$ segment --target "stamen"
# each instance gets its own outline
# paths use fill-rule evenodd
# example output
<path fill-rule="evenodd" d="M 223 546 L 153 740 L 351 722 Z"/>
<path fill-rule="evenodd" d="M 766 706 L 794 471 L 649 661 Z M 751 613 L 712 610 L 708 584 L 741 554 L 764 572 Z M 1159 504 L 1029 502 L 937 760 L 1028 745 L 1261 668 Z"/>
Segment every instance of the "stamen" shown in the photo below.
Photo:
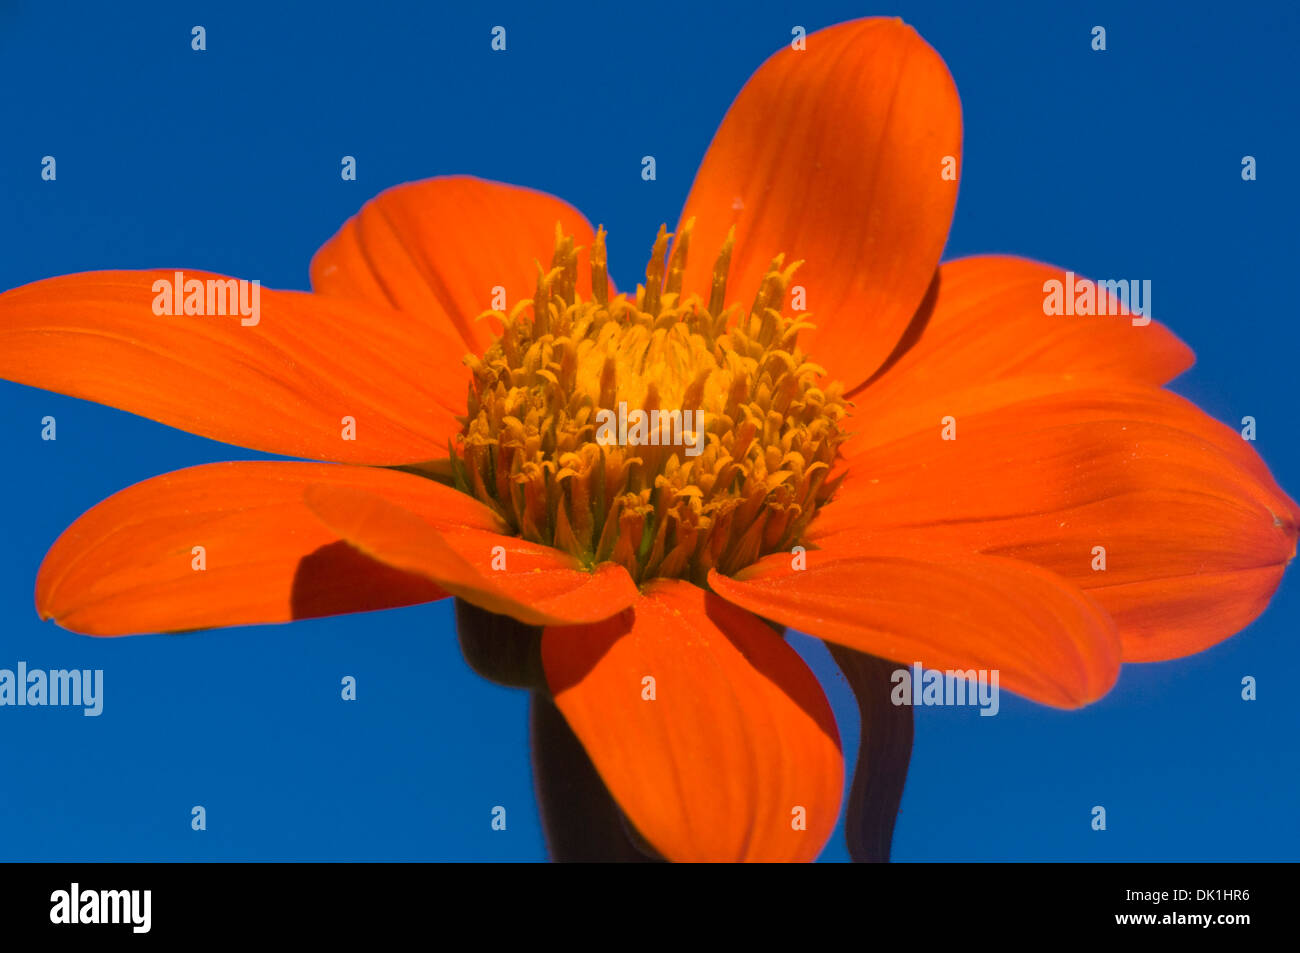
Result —
<path fill-rule="evenodd" d="M 735 231 L 728 234 L 714 265 L 708 303 L 682 291 L 694 220 L 686 222 L 668 257 L 669 232 L 661 226 L 635 300 L 608 294 L 605 231 L 598 228 L 590 256 L 592 300 L 577 297 L 577 246 L 558 226 L 549 269 L 539 268 L 534 299 L 518 303 L 504 319 L 503 333 L 481 358 L 466 357 L 472 376 L 463 431 L 451 448 L 455 485 L 496 510 L 521 537 L 565 550 L 590 566 L 610 559 L 624 565 L 639 583 L 655 577 L 681 577 L 703 584 L 710 567 L 731 573 L 772 552 L 791 549 L 835 488 L 826 482 L 841 441 L 845 405 L 840 384 L 820 385 L 825 372 L 797 347 L 797 333 L 809 323 L 782 315 L 782 303 L 799 262 L 786 266 L 778 254 L 760 283 L 749 311 L 723 306 Z"/>

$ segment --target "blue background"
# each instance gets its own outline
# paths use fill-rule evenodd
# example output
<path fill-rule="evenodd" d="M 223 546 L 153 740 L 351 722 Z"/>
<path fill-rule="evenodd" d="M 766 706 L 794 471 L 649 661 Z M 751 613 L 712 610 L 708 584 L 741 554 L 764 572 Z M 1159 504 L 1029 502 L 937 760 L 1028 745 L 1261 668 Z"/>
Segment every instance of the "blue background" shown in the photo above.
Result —
<path fill-rule="evenodd" d="M 1174 386 L 1222 421 L 1258 418 L 1258 448 L 1284 487 L 1300 490 L 1295 410 L 1296 86 L 1297 15 L 1294 4 L 1067 4 L 906 3 L 875 12 L 853 3 L 484 4 L 477 9 L 430 3 L 67 3 L 0 1 L 0 289 L 61 273 L 110 268 L 196 267 L 305 290 L 309 257 L 364 201 L 389 185 L 442 173 L 470 173 L 552 191 L 610 228 L 614 280 L 633 287 L 659 222 L 673 223 L 717 122 L 748 75 L 801 24 L 810 31 L 869 12 L 901 14 L 946 58 L 963 98 L 966 134 L 960 196 L 946 256 L 1011 251 L 1092 274 L 1152 278 L 1158 316 L 1197 351 L 1199 365 Z M 341 618 L 168 637 L 93 640 L 38 621 L 33 608 L 34 574 L 47 547 L 81 512 L 128 484 L 199 462 L 258 457 L 107 408 L 0 382 L 0 667 L 105 669 L 105 714 L 87 719 L 75 708 L 0 708 L 0 859 L 539 859 L 544 857 L 527 753 L 526 696 L 482 681 L 460 659 L 448 603 Z M 1192 659 L 1126 667 L 1113 693 L 1083 712 L 1054 711 L 1005 695 L 998 718 L 959 709 L 918 710 L 915 753 L 895 837 L 895 859 L 1298 859 L 1300 831 L 1296 801 L 1300 586 L 1291 572 L 1265 615 L 1244 633 Z M 857 708 L 820 642 L 794 638 L 827 687 L 853 765 Z M 359 701 L 339 701 L 342 675 L 358 677 Z M 339 158 L 357 156 L 359 180 L 340 180 Z M 491 52 L 489 30 L 507 26 L 508 52 Z M 1259 701 L 1240 700 L 1240 679 L 1258 677 Z M 492 806 L 508 807 L 508 831 L 489 829 Z M 59 440 L 41 442 L 39 420 L 55 415 Z M 207 52 L 190 51 L 192 25 L 207 27 Z M 1241 181 L 1242 156 L 1258 158 L 1258 182 Z M 57 182 L 40 180 L 40 158 L 57 157 Z M 1107 27 L 1108 50 L 1090 50 L 1092 25 Z M 644 154 L 657 156 L 657 182 L 639 178 Z M 193 804 L 207 807 L 208 830 L 190 830 Z M 1096 804 L 1108 808 L 1108 831 L 1089 829 Z M 838 832 L 824 858 L 847 857 Z"/>

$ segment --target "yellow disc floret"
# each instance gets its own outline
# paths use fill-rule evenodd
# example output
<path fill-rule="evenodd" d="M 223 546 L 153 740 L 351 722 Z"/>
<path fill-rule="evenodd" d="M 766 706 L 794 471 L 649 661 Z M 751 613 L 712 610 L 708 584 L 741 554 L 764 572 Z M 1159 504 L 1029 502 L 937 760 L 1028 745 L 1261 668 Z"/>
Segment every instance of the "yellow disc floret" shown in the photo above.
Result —
<path fill-rule="evenodd" d="M 775 257 L 747 313 L 738 305 L 724 306 L 732 240 L 729 236 L 716 262 L 708 301 L 681 292 L 692 223 L 686 223 L 664 270 L 669 234 L 662 226 L 636 300 L 608 295 L 604 230 L 598 231 L 591 253 L 592 298 L 578 297 L 577 247 L 559 228 L 549 272 L 540 268 L 535 296 L 496 316 L 504 322 L 503 333 L 482 357 L 465 358 L 473 374 L 463 430 L 451 450 L 455 485 L 491 507 L 523 538 L 567 551 L 589 566 L 610 560 L 624 565 L 639 583 L 655 577 L 682 577 L 702 585 L 710 567 L 730 574 L 769 553 L 791 549 L 834 489 L 829 480 L 846 411 L 840 384 L 817 386 L 825 371 L 808 360 L 795 342 L 800 329 L 812 326 L 781 314 L 781 305 L 796 266 Z"/>

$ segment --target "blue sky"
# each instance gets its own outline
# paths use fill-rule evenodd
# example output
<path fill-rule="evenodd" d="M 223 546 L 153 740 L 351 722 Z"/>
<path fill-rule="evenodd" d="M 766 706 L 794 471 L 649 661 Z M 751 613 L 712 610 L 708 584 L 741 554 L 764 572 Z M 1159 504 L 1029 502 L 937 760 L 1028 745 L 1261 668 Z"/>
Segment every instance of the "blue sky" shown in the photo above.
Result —
<path fill-rule="evenodd" d="M 1199 363 L 1173 386 L 1222 421 L 1257 417 L 1259 450 L 1284 488 L 1300 489 L 1294 382 L 1297 181 L 1294 60 L 1300 16 L 1292 3 L 1221 5 L 904 3 L 873 11 L 851 3 L 490 4 L 480 9 L 420 2 L 355 4 L 38 3 L 0 2 L 0 289 L 61 273 L 112 268 L 189 267 L 260 279 L 266 287 L 306 288 L 309 256 L 367 199 L 389 185 L 437 174 L 469 173 L 552 191 L 610 229 L 612 277 L 633 287 L 659 223 L 673 224 L 715 125 L 747 76 L 800 25 L 812 30 L 867 13 L 900 14 L 946 58 L 963 98 L 965 143 L 960 195 L 946 257 L 1009 251 L 1096 275 L 1152 278 L 1157 316 L 1195 349 Z M 0 382 L 0 485 L 8 510 L 0 530 L 0 667 L 104 669 L 104 714 L 57 708 L 0 708 L 0 859 L 543 859 L 527 751 L 526 695 L 483 682 L 461 660 L 448 604 L 274 626 L 103 641 L 75 635 L 36 619 L 31 591 L 42 554 L 72 519 L 116 490 L 161 472 L 210 461 L 259 457 L 107 408 Z M 974 709 L 922 709 L 893 851 L 896 860 L 1295 860 L 1300 853 L 1298 715 L 1290 695 L 1300 667 L 1300 587 L 1291 574 L 1260 621 L 1214 650 L 1173 663 L 1126 666 L 1113 693 L 1082 712 L 1059 712 L 1003 695 L 999 717 L 981 718 Z M 851 694 L 819 642 L 795 637 L 832 698 L 851 764 L 858 731 Z M 340 180 L 340 156 L 358 157 L 358 181 Z M 491 27 L 507 27 L 508 52 L 489 51 Z M 357 677 L 358 701 L 339 700 L 342 676 Z M 1258 701 L 1240 700 L 1242 676 L 1259 679 Z M 40 180 L 41 156 L 57 157 L 57 182 Z M 42 416 L 58 418 L 58 441 L 40 440 Z M 1107 807 L 1108 830 L 1090 830 L 1090 808 Z M 189 49 L 193 25 L 206 26 L 208 51 Z M 191 806 L 207 808 L 208 830 L 190 830 Z M 507 831 L 490 829 L 492 806 L 507 806 Z M 641 180 L 640 157 L 656 156 L 657 180 Z M 1244 155 L 1257 157 L 1258 181 L 1241 181 Z M 1107 28 L 1107 51 L 1089 48 L 1093 25 Z M 839 833 L 823 857 L 846 859 Z"/>

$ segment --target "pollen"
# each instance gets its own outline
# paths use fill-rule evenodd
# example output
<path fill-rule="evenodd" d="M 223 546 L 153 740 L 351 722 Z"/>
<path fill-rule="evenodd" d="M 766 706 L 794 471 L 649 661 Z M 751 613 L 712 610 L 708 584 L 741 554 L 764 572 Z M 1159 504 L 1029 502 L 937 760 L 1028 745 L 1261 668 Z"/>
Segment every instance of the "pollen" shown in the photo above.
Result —
<path fill-rule="evenodd" d="M 610 560 L 623 565 L 639 584 L 657 577 L 686 578 L 702 586 L 710 568 L 731 574 L 765 555 L 794 548 L 839 481 L 831 477 L 847 409 L 840 383 L 822 384 L 826 372 L 801 352 L 796 337 L 812 324 L 781 312 L 797 263 L 774 257 L 749 308 L 725 302 L 734 235 L 729 235 L 716 259 L 707 299 L 682 289 L 693 221 L 685 224 L 668 258 L 669 233 L 661 227 L 636 298 L 608 293 L 605 232 L 599 229 L 590 253 L 591 296 L 578 295 L 578 248 L 559 226 L 549 269 L 539 266 L 535 294 L 506 312 L 486 311 L 503 322 L 503 332 L 484 354 L 465 358 L 472 373 L 462 431 L 450 447 L 455 486 L 493 508 L 522 538 L 566 551 L 590 567 Z"/>

